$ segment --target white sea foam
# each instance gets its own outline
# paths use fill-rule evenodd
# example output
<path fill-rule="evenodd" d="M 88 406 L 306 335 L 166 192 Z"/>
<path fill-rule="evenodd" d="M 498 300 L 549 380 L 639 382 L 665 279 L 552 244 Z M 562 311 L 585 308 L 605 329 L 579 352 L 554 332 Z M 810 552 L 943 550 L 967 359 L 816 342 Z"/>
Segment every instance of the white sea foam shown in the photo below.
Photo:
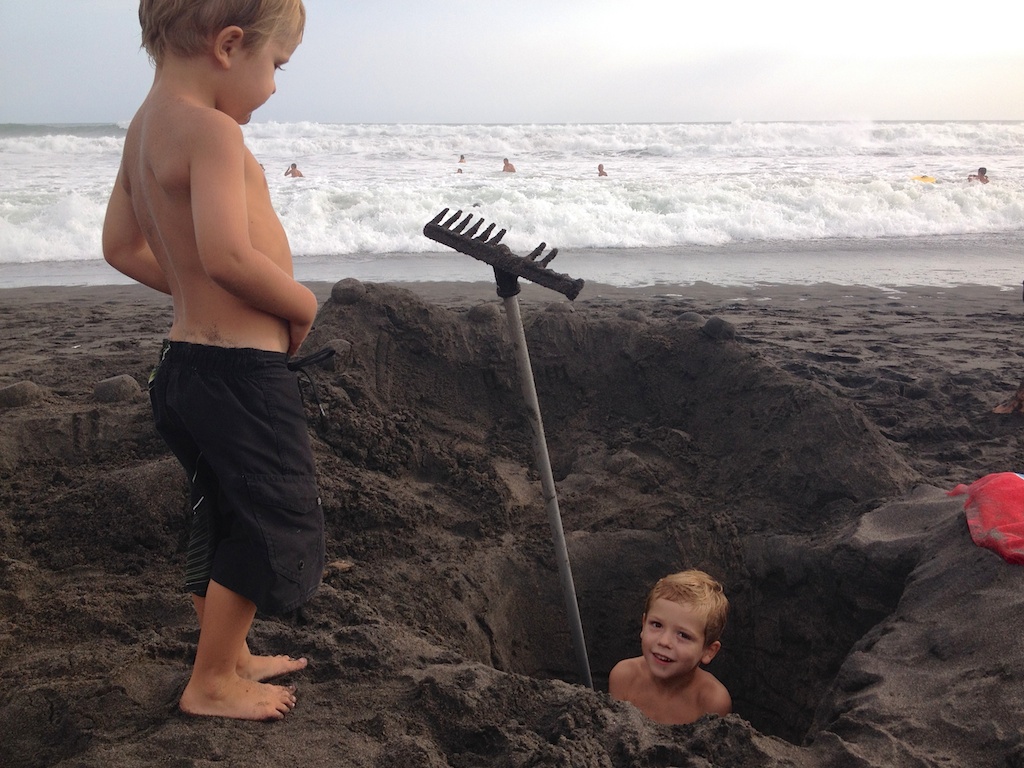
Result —
<path fill-rule="evenodd" d="M 805 243 L 995 234 L 1004 239 L 1024 230 L 1024 124 L 991 122 L 905 123 L 736 123 L 722 124 L 566 125 L 359 125 L 257 123 L 245 127 L 247 143 L 266 169 L 271 192 L 299 263 L 359 264 L 361 260 L 390 260 L 404 270 L 430 272 L 427 259 L 399 259 L 394 254 L 424 254 L 441 249 L 422 235 L 422 225 L 443 208 L 460 208 L 507 228 L 506 244 L 524 253 L 543 241 L 562 250 L 720 248 L 768 244 L 775 250 Z M 100 232 L 105 204 L 119 161 L 125 126 L 0 126 L 0 265 L 96 260 L 100 255 Z M 981 165 L 989 167 L 990 185 L 967 184 L 966 175 Z M 293 161 L 307 174 L 301 179 L 285 178 L 282 172 Z M 517 174 L 501 173 L 504 156 L 516 163 Z M 920 173 L 938 178 L 934 185 L 914 180 Z M 596 164 L 603 162 L 610 176 L 598 179 Z"/>

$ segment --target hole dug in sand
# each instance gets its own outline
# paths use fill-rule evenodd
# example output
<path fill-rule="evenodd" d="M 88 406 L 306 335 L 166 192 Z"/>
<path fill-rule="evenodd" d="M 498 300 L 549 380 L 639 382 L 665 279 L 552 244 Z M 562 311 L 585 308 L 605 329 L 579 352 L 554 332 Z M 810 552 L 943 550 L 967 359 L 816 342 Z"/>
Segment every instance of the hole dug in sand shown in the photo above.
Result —
<path fill-rule="evenodd" d="M 740 535 L 721 527 L 711 533 L 683 524 L 656 531 L 636 530 L 571 534 L 568 542 L 595 688 L 606 692 L 608 671 L 622 658 L 638 655 L 642 605 L 649 589 L 660 576 L 685 567 L 700 567 L 712 573 L 725 584 L 731 608 L 722 650 L 709 668 L 732 692 L 735 712 L 761 731 L 799 745 L 814 733 L 816 713 L 851 649 L 869 647 L 871 631 L 888 617 L 900 600 L 907 576 L 917 563 L 911 548 L 882 549 L 863 546 L 853 535 L 853 525 L 823 537 Z M 499 670 L 580 684 L 581 680 L 570 635 L 557 572 L 539 545 L 534 558 L 512 550 L 470 563 L 461 575 L 448 574 L 459 586 L 443 614 L 462 614 L 461 652 Z"/>
<path fill-rule="evenodd" d="M 699 567 L 715 575 L 725 586 L 730 602 L 730 614 L 722 650 L 708 668 L 730 689 L 735 711 L 760 731 L 800 744 L 810 730 L 818 707 L 851 649 L 895 608 L 901 596 L 906 577 L 915 564 L 910 556 L 879 560 L 849 542 L 848 531 L 817 541 L 801 537 L 765 535 L 740 536 L 730 542 L 732 553 L 723 551 L 723 530 L 715 531 L 719 553 L 711 558 L 701 532 L 680 530 L 661 532 L 630 532 L 574 536 L 571 549 L 596 686 L 607 691 L 607 673 L 619 659 L 639 654 L 640 613 L 648 590 L 659 577 L 680 568 Z"/>
<path fill-rule="evenodd" d="M 764 733 L 802 744 L 828 716 L 827 697 L 849 652 L 871 642 L 871 630 L 893 612 L 916 560 L 912 548 L 870 546 L 855 537 L 862 516 L 913 487 L 920 478 L 856 407 L 760 358 L 740 341 L 711 339 L 691 323 L 531 308 L 527 316 L 527 334 L 595 685 L 605 691 L 609 669 L 620 659 L 639 654 L 640 615 L 647 592 L 659 577 L 684 568 L 701 568 L 723 581 L 732 606 L 722 651 L 709 668 L 730 688 L 736 713 Z M 366 582 L 371 598 L 390 605 L 387 591 L 417 585 L 417 605 L 396 606 L 396 616 L 462 656 L 507 672 L 579 682 L 553 551 L 511 354 L 499 322 L 473 324 L 465 314 L 436 309 L 396 289 L 368 286 L 353 304 L 329 301 L 318 318 L 318 335 L 351 340 L 351 359 L 322 389 L 332 424 L 321 435 L 345 464 L 352 500 L 335 534 L 356 562 L 378 558 L 385 580 Z M 332 459 L 317 459 L 326 474 Z"/>

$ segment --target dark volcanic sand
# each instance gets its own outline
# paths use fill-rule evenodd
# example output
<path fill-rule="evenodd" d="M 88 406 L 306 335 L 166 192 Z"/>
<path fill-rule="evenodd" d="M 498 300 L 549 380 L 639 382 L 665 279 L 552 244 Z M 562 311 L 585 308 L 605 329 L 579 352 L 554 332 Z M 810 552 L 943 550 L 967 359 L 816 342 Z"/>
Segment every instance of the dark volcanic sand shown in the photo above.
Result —
<path fill-rule="evenodd" d="M 562 766 L 1024 766 L 1024 650 L 1016 617 L 1024 600 L 1024 571 L 971 544 L 959 500 L 943 491 L 988 473 L 1021 469 L 1024 419 L 990 413 L 1022 379 L 1019 296 L 989 288 L 880 290 L 837 286 L 685 287 L 633 290 L 588 286 L 574 305 L 527 285 L 522 308 L 597 692 L 580 686 L 504 312 L 488 284 L 421 284 L 402 287 L 342 282 L 316 286 L 324 304 L 305 352 L 331 342 L 339 351 L 332 368 L 313 372 L 327 418 L 308 408 L 327 523 L 329 565 L 319 595 L 291 618 L 257 618 L 250 641 L 256 652 L 306 654 L 311 665 L 294 679 L 300 705 L 283 723 L 267 724 L 187 718 L 175 710 L 197 639 L 190 602 L 181 590 L 185 477 L 152 428 L 144 386 L 170 318 L 168 300 L 137 287 L 16 289 L 0 293 L 0 539 L 0 765 L 6 766 Z M 602 693 L 612 664 L 637 652 L 641 603 L 654 579 L 684 567 L 701 567 L 722 579 L 733 606 L 723 650 L 710 667 L 733 694 L 735 714 L 678 727 L 659 726 Z M 735 338 L 711 338 L 691 312 L 731 322 Z"/>

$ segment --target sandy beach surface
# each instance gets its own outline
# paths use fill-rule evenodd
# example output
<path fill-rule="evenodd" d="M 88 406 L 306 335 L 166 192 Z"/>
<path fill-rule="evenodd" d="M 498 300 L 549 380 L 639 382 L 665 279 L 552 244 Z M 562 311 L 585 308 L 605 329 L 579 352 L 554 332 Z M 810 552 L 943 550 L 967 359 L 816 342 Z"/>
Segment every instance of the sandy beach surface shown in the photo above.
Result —
<path fill-rule="evenodd" d="M 505 314 L 492 283 L 433 283 L 390 285 L 345 281 L 315 285 L 323 304 L 305 352 L 330 343 L 337 357 L 311 372 L 325 416 L 305 388 L 327 526 L 328 565 L 318 595 L 291 617 L 257 617 L 250 640 L 255 652 L 306 655 L 310 666 L 292 677 L 300 703 L 284 721 L 272 725 L 186 717 L 176 709 L 198 636 L 189 599 L 181 589 L 187 481 L 152 426 L 145 385 L 169 322 L 169 301 L 141 287 L 25 288 L 0 292 L 0 766 L 516 766 L 879 766 L 1023 766 L 1024 645 L 1018 619 L 1024 605 L 1024 570 L 973 544 L 953 485 L 1024 467 L 1024 418 L 991 413 L 1024 379 L 1020 292 L 983 287 L 878 289 L 832 285 L 621 289 L 589 284 L 573 303 L 526 285 L 520 301 L 596 689 L 581 685 Z M 642 600 L 657 577 L 685 567 L 703 568 L 722 580 L 733 605 L 721 652 L 709 667 L 731 691 L 736 713 L 674 728 L 655 724 L 603 692 L 613 663 L 638 653 Z"/>

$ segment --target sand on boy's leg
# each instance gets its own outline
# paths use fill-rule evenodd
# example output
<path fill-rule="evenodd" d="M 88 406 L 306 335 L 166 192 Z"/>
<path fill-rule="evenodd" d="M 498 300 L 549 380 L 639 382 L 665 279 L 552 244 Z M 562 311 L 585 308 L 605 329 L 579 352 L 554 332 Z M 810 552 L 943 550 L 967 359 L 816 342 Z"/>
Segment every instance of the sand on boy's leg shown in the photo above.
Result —
<path fill-rule="evenodd" d="M 294 688 L 248 680 L 239 675 L 238 668 L 248 633 L 255 615 L 255 603 L 211 580 L 203 604 L 199 640 L 192 674 L 179 702 L 180 709 L 187 714 L 254 720 L 282 719 L 296 704 Z"/>
<path fill-rule="evenodd" d="M 306 657 L 294 658 L 285 654 L 269 656 L 252 654 L 246 640 L 241 649 L 236 669 L 239 676 L 244 679 L 259 682 L 304 669 L 308 663 Z M 199 624 L 201 629 L 205 608 L 205 598 L 194 594 L 192 598 Z"/>

